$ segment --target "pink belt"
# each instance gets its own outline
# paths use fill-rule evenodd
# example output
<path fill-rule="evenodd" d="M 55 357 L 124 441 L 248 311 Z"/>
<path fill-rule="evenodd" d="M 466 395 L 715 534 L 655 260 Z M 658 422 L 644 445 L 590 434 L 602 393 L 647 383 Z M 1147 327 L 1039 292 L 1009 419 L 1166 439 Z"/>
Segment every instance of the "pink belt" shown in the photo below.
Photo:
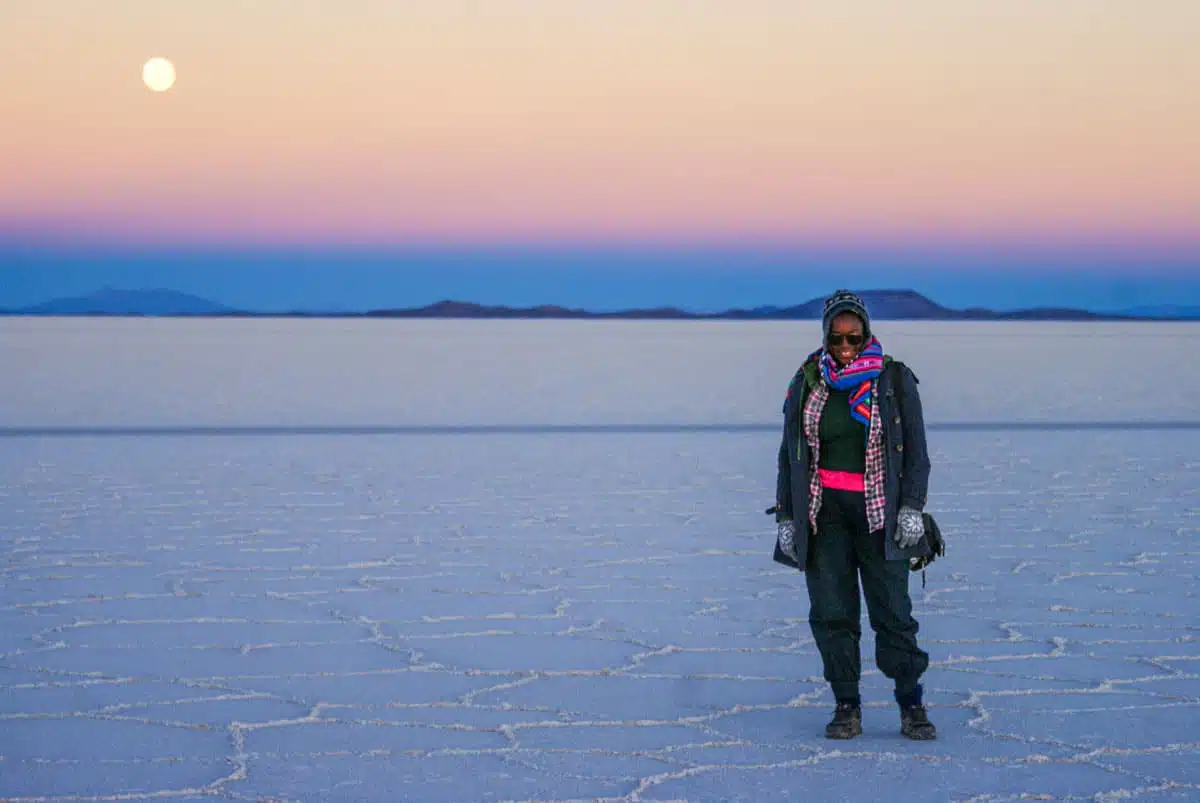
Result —
<path fill-rule="evenodd" d="M 860 473 L 823 469 L 819 469 L 819 476 L 823 487 L 838 490 L 864 492 L 865 486 L 864 475 Z"/>

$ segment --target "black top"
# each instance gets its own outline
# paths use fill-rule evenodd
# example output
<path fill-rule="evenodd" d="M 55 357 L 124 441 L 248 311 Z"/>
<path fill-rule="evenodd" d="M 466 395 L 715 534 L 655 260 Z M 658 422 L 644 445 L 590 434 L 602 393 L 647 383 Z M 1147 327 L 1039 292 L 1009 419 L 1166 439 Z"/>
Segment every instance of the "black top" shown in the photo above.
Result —
<path fill-rule="evenodd" d="M 829 396 L 823 410 L 819 426 L 820 448 L 819 468 L 860 473 L 865 472 L 865 455 L 867 439 L 867 427 L 852 417 L 849 402 L 850 391 L 830 388 Z"/>

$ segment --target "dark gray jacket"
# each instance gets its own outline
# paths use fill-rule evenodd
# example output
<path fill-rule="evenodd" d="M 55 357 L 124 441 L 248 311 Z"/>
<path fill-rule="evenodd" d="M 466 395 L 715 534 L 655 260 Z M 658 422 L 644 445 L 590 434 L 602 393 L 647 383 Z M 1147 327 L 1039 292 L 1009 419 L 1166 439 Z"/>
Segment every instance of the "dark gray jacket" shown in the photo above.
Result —
<path fill-rule="evenodd" d="M 905 559 L 926 554 L 928 548 L 922 544 L 903 550 L 894 541 L 899 508 L 906 505 L 920 511 L 924 510 L 927 498 L 930 469 L 922 407 L 915 374 L 901 362 L 885 356 L 885 367 L 879 378 L 877 388 L 881 420 L 884 426 L 886 515 L 884 536 L 886 558 L 890 560 Z M 809 394 L 820 380 L 818 365 L 811 359 L 796 372 L 783 407 L 784 423 L 779 451 L 776 502 L 776 520 L 794 520 L 797 554 L 806 557 L 811 534 L 808 513 L 811 452 L 806 439 L 802 437 L 802 411 Z M 776 545 L 774 560 L 801 569 L 805 568 L 782 553 Z"/>

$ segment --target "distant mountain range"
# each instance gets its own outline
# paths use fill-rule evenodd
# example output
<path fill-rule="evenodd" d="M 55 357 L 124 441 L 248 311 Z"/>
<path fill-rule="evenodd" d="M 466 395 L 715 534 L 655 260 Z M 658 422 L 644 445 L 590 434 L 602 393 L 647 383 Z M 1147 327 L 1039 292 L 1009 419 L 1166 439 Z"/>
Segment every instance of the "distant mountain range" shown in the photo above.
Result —
<path fill-rule="evenodd" d="M 124 290 L 107 287 L 87 296 L 59 298 L 25 308 L 1 311 L 5 314 L 51 316 L 88 315 L 131 316 L 204 316 L 238 314 L 236 310 L 199 297 L 167 289 L 150 289 Z"/>
<path fill-rule="evenodd" d="M 56 299 L 28 307 L 0 311 L 0 315 L 41 316 L 242 317 L 315 317 L 486 319 L 642 319 L 665 320 L 820 320 L 823 298 L 814 298 L 793 306 L 764 306 L 707 313 L 691 312 L 672 307 L 662 307 L 601 312 L 551 305 L 527 307 L 489 306 L 466 301 L 446 300 L 420 307 L 371 309 L 354 312 L 327 312 L 301 311 L 278 313 L 235 309 L 200 297 L 166 289 L 144 289 L 124 290 L 107 287 L 89 295 Z M 1003 311 L 976 307 L 964 309 L 947 308 L 912 290 L 883 290 L 860 290 L 874 318 L 896 320 L 1017 321 L 1200 320 L 1200 306 L 1139 307 L 1115 313 L 1063 307 L 1044 307 Z"/>

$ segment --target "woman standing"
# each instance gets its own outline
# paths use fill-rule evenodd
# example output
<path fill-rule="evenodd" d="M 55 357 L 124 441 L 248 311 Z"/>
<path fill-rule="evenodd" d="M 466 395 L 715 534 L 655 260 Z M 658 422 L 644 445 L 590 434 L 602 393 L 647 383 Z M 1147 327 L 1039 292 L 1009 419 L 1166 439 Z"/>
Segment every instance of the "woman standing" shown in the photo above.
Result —
<path fill-rule="evenodd" d="M 909 559 L 925 554 L 923 515 L 930 472 L 922 410 L 915 375 L 904 364 L 885 355 L 880 341 L 871 332 L 869 313 L 861 297 L 841 289 L 826 300 L 823 315 L 823 346 L 808 357 L 792 380 L 784 406 L 784 425 L 778 463 L 776 560 L 804 571 L 810 602 L 810 625 L 837 708 L 825 731 L 828 738 L 850 739 L 862 733 L 861 699 L 859 694 L 861 625 L 860 584 L 876 639 L 876 664 L 894 682 L 903 735 L 913 739 L 934 739 L 937 733 L 924 708 L 921 680 L 930 658 L 919 646 L 909 590 Z"/>

